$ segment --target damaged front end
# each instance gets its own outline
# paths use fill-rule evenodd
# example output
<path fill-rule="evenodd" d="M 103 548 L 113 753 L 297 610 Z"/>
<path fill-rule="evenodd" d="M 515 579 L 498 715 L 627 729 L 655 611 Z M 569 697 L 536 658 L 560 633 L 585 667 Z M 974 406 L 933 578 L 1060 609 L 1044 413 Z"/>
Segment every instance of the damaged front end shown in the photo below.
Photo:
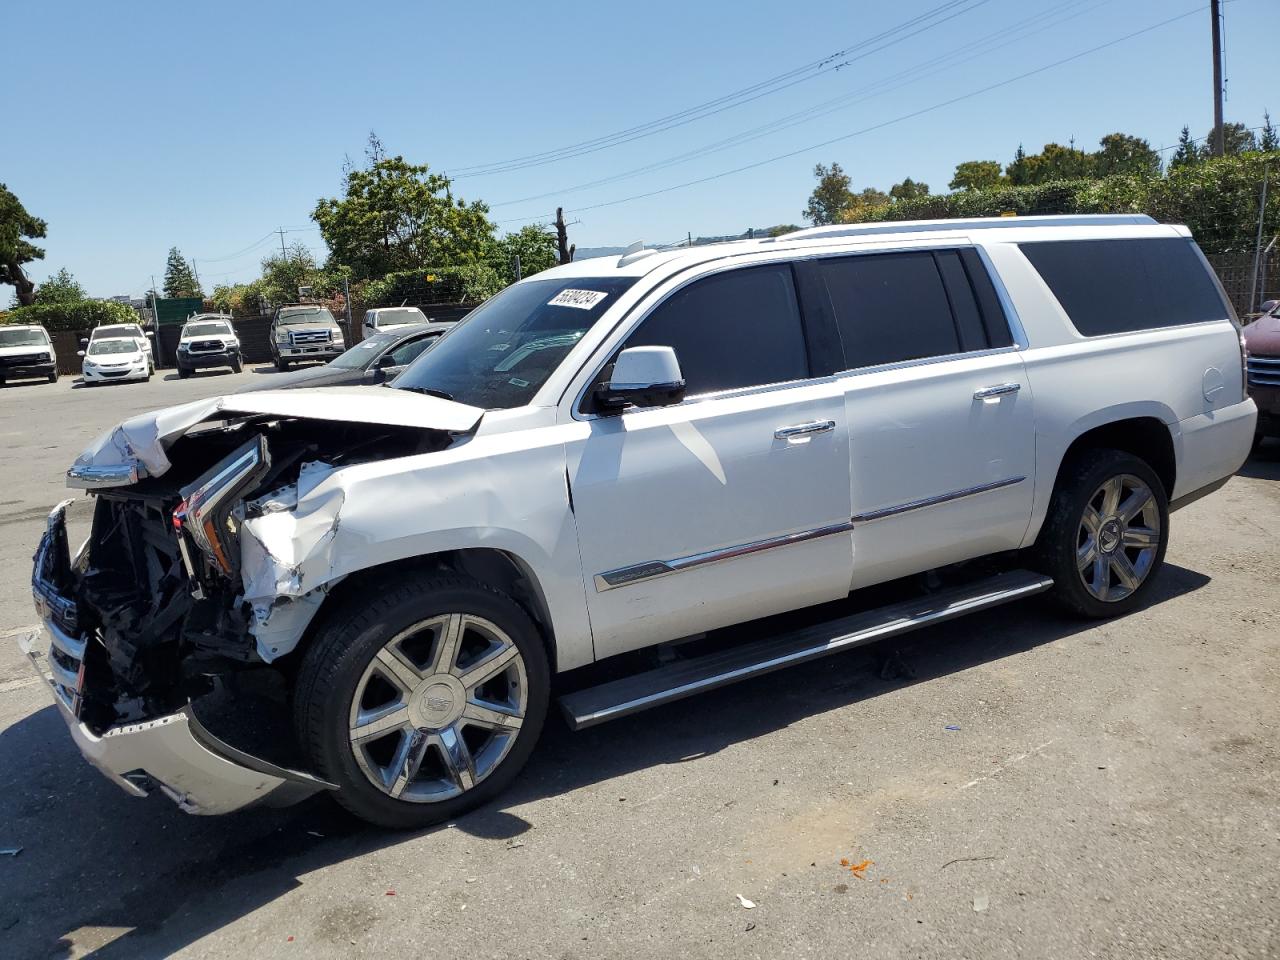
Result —
<path fill-rule="evenodd" d="M 45 630 L 22 640 L 23 649 L 46 679 L 81 751 L 116 783 L 137 796 L 158 788 L 191 813 L 222 813 L 259 803 L 290 803 L 332 786 L 309 775 L 253 756 L 214 733 L 196 715 L 196 705 L 228 699 L 262 673 L 278 674 L 275 690 L 287 689 L 287 662 L 333 581 L 308 575 L 305 562 L 337 527 L 341 493 L 299 506 L 320 480 L 348 465 L 439 450 L 456 440 L 456 433 L 402 422 L 340 421 L 228 409 L 229 404 L 187 413 L 164 427 L 165 412 L 153 416 L 153 427 L 130 421 L 97 443 L 69 472 L 70 484 L 92 488 L 96 499 L 91 536 L 73 559 L 68 548 L 65 502 L 53 510 L 35 558 L 33 593 Z"/>

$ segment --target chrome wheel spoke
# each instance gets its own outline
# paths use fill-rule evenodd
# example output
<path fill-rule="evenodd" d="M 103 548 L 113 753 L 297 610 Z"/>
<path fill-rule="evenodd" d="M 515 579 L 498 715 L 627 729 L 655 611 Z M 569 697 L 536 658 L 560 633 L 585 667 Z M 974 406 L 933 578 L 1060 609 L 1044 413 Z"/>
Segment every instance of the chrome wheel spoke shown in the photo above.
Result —
<path fill-rule="evenodd" d="M 380 667 L 382 674 L 406 696 L 411 695 L 424 678 L 421 671 L 411 663 L 391 644 L 379 650 L 375 658 Z"/>
<path fill-rule="evenodd" d="M 1093 595 L 1101 599 L 1105 599 L 1108 593 L 1110 576 L 1108 560 L 1100 553 L 1096 553 L 1092 565 L 1091 576 L 1088 583 L 1089 588 Z"/>
<path fill-rule="evenodd" d="M 350 739 L 353 744 L 358 744 L 383 735 L 391 731 L 409 724 L 408 708 L 400 702 L 379 710 L 360 714 L 350 729 Z"/>
<path fill-rule="evenodd" d="M 1145 549 L 1156 548 L 1159 543 L 1159 535 L 1157 531 L 1143 527 L 1129 527 L 1124 532 L 1122 538 L 1122 546 Z"/>
<path fill-rule="evenodd" d="M 519 652 L 513 643 L 504 647 L 472 667 L 458 678 L 469 693 L 479 686 L 496 676 L 510 665 L 519 657 Z"/>
<path fill-rule="evenodd" d="M 465 626 L 464 615 L 454 613 L 448 616 L 440 627 L 439 634 L 434 647 L 432 662 L 426 670 L 431 674 L 454 673 L 456 664 L 458 650 Z"/>
<path fill-rule="evenodd" d="M 523 721 L 522 714 L 512 711 L 497 709 L 493 706 L 470 700 L 462 712 L 462 721 L 468 724 L 495 731 L 504 730 L 513 732 L 519 729 Z"/>
<path fill-rule="evenodd" d="M 456 726 L 451 726 L 432 735 L 431 739 L 438 749 L 447 775 L 458 788 L 463 791 L 470 789 L 476 782 L 476 772 L 472 755 Z"/>
<path fill-rule="evenodd" d="M 429 745 L 429 735 L 417 729 L 410 729 L 405 731 L 388 771 L 389 779 L 387 784 L 389 794 L 394 798 L 399 798 L 407 786 L 417 775 Z"/>
<path fill-rule="evenodd" d="M 1110 556 L 1110 568 L 1127 592 L 1131 592 L 1137 589 L 1141 582 L 1140 578 L 1123 550 L 1119 550 Z"/>
<path fill-rule="evenodd" d="M 1123 523 L 1127 524 L 1132 522 L 1145 508 L 1152 499 L 1152 492 L 1144 485 L 1134 490 L 1117 509 L 1116 513 Z"/>
<path fill-rule="evenodd" d="M 1097 554 L 1097 545 L 1096 540 L 1091 534 L 1082 545 L 1077 549 L 1077 566 L 1082 572 L 1092 564 Z"/>
<path fill-rule="evenodd" d="M 1082 525 L 1091 537 L 1095 538 L 1102 523 L 1102 518 L 1098 511 L 1090 504 L 1087 504 L 1082 515 Z"/>
<path fill-rule="evenodd" d="M 1115 515 L 1119 506 L 1123 488 L 1123 481 L 1120 476 L 1110 478 L 1104 483 L 1101 489 L 1103 496 L 1100 514 L 1104 517 L 1110 517 Z"/>

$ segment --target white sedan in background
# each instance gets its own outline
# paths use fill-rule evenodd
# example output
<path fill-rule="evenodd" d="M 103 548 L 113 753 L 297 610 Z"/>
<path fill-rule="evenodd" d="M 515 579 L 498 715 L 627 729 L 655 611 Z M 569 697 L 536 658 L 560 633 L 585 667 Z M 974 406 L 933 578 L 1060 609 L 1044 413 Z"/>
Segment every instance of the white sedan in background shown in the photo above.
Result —
<path fill-rule="evenodd" d="M 151 376 L 151 364 L 144 347 L 145 341 L 132 337 L 115 338 L 95 338 L 88 345 L 87 350 L 78 352 L 82 359 L 82 380 L 87 385 L 113 381 L 134 380 L 149 380 Z"/>

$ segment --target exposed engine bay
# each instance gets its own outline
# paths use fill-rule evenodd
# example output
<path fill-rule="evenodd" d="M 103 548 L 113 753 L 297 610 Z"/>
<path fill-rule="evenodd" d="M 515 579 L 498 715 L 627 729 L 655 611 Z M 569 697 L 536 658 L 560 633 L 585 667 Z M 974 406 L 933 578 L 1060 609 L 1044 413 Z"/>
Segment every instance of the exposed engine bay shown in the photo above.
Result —
<path fill-rule="evenodd" d="M 273 616 L 283 620 L 292 613 L 277 610 L 279 593 L 292 594 L 282 605 L 296 605 L 301 612 L 290 624 L 300 633 L 323 598 L 323 590 L 309 591 L 300 581 L 283 590 L 280 580 L 302 579 L 287 557 L 280 557 L 246 528 L 274 515 L 288 516 L 308 482 L 354 464 L 434 452 L 459 441 L 449 431 L 394 424 L 256 416 L 200 424 L 165 446 L 168 466 L 160 476 L 146 476 L 131 485 L 97 489 L 91 537 L 68 571 L 66 593 L 77 603 L 81 630 L 102 642 L 87 644 L 79 712 L 81 721 L 94 731 L 172 713 L 213 688 L 214 680 L 265 664 L 272 658 L 256 635 Z M 325 521 L 336 528 L 337 514 Z"/>

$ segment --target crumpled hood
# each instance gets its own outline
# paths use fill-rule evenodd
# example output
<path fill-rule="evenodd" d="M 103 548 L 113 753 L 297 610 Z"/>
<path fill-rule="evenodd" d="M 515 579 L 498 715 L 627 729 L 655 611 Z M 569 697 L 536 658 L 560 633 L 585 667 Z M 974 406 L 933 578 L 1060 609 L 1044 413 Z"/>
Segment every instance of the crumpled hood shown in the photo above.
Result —
<path fill-rule="evenodd" d="M 1247 348 L 1252 354 L 1268 356 L 1280 356 L 1280 317 L 1273 315 L 1265 315 L 1242 329 Z"/>
<path fill-rule="evenodd" d="M 258 415 L 417 427 L 464 434 L 474 428 L 484 413 L 480 408 L 402 390 L 370 386 L 357 386 L 256 392 L 216 397 L 171 407 L 128 419 L 98 438 L 78 456 L 72 468 L 135 468 L 139 477 L 161 477 L 171 466 L 166 452 L 173 442 L 197 424 L 233 416 Z M 70 478 L 68 486 L 80 486 Z"/>

